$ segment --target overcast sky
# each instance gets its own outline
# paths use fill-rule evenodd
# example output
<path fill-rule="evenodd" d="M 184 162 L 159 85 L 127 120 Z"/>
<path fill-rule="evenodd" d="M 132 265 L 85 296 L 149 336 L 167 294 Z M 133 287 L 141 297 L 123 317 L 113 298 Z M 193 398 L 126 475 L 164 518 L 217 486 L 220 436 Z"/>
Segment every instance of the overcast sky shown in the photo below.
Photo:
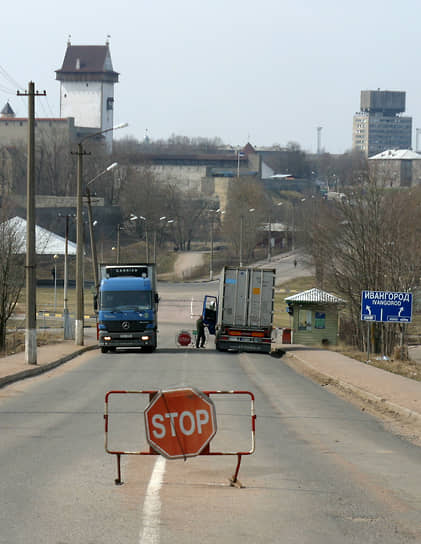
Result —
<path fill-rule="evenodd" d="M 27 116 L 27 99 L 16 97 L 16 85 L 10 82 L 8 75 L 26 90 L 28 81 L 33 80 L 38 90 L 46 90 L 48 97 L 36 99 L 36 116 L 59 116 L 59 82 L 55 80 L 55 70 L 62 66 L 69 33 L 73 45 L 103 45 L 110 34 L 110 49 L 114 70 L 120 73 L 120 82 L 115 85 L 115 123 L 128 122 L 129 126 L 118 134 L 143 139 L 147 130 L 152 139 L 167 138 L 173 134 L 195 137 L 220 137 L 227 145 L 243 145 L 248 141 L 257 146 L 284 145 L 291 141 L 297 142 L 306 151 L 315 152 L 317 147 L 317 127 L 322 126 L 321 140 L 323 149 L 332 153 L 341 153 L 351 148 L 353 114 L 359 109 L 360 89 L 406 90 L 406 113 L 413 117 L 413 147 L 415 147 L 415 128 L 421 127 L 421 76 L 419 59 L 421 0 L 355 0 L 348 2 L 333 0 L 148 0 L 73 0 L 69 3 L 46 0 L 39 2 L 24 0 L 3 10 L 0 65 L 0 110 L 8 99 L 18 116 Z"/>

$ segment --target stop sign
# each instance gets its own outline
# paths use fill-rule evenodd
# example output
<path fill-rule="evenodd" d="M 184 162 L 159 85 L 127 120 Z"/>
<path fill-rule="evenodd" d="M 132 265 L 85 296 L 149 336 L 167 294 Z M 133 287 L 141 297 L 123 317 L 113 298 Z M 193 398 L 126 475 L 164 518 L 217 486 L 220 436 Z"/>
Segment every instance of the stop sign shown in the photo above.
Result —
<path fill-rule="evenodd" d="M 191 334 L 187 331 L 183 331 L 180 331 L 177 338 L 178 344 L 182 346 L 189 346 L 192 340 Z"/>
<path fill-rule="evenodd" d="M 184 458 L 198 455 L 212 439 L 216 432 L 217 428 L 215 408 L 211 399 L 198 390 L 191 387 L 163 390 L 158 392 L 144 411 L 146 433 L 148 442 L 152 448 L 169 459 Z"/>

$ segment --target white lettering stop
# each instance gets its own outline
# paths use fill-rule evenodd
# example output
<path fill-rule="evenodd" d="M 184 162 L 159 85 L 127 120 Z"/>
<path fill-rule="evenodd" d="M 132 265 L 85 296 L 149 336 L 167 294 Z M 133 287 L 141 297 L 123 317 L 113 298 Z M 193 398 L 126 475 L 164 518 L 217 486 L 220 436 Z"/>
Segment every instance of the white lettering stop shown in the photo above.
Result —
<path fill-rule="evenodd" d="M 186 436 L 189 436 L 195 433 L 202 434 L 202 427 L 209 422 L 209 414 L 207 410 L 197 410 L 193 412 L 189 411 L 184 411 L 180 414 L 177 412 L 173 412 L 162 414 L 154 414 L 151 419 L 153 430 L 152 428 L 152 433 L 156 439 L 161 439 L 165 437 L 168 429 L 173 437 L 177 435 L 177 429 Z M 168 427 L 167 422 L 169 422 L 169 430 Z"/>

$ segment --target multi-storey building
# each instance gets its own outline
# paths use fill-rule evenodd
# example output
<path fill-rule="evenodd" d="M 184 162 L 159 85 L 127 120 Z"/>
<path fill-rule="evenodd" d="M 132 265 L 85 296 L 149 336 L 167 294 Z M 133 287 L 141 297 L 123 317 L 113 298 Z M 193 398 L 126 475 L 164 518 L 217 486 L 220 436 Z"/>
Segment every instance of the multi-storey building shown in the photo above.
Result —
<path fill-rule="evenodd" d="M 412 140 L 412 118 L 401 115 L 405 110 L 405 92 L 399 91 L 378 91 L 361 91 L 360 111 L 355 114 L 353 120 L 353 149 L 359 150 L 369 157 L 389 149 L 410 149 Z"/>

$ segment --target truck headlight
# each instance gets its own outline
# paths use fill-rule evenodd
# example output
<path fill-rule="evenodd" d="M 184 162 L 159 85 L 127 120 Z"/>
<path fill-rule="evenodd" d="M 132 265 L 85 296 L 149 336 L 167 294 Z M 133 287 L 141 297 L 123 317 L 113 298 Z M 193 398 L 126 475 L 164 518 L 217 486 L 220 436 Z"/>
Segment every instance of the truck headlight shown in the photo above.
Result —
<path fill-rule="evenodd" d="M 150 337 L 146 335 L 142 336 L 141 335 L 141 340 L 144 341 L 146 341 L 150 339 Z"/>

